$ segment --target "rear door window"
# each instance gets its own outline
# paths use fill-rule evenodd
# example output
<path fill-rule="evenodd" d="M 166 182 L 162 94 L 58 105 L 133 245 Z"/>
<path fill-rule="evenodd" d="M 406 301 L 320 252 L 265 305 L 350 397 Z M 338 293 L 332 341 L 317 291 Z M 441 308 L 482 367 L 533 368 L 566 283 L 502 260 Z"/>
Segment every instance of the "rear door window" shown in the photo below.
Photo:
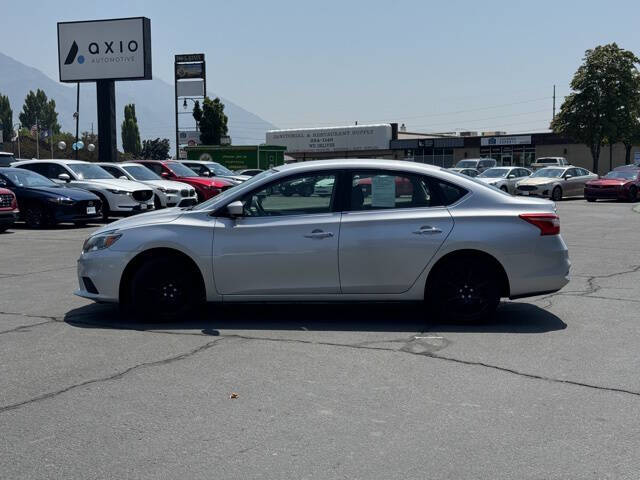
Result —
<path fill-rule="evenodd" d="M 431 185 L 427 177 L 406 173 L 398 173 L 380 170 L 382 171 L 355 171 L 351 173 L 349 211 L 359 211 L 406 208 L 415 208 L 435 206 L 437 198 L 433 194 Z"/>

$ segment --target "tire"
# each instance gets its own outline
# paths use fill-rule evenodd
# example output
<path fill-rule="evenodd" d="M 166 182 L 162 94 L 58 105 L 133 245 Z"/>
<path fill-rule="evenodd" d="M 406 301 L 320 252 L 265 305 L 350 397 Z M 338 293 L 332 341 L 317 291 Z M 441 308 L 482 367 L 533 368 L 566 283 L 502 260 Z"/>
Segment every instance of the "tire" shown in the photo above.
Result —
<path fill-rule="evenodd" d="M 160 200 L 158 196 L 154 194 L 154 209 L 157 210 L 163 208 Z"/>
<path fill-rule="evenodd" d="M 504 192 L 508 193 L 508 189 L 507 187 L 503 185 L 503 186 L 500 187 L 500 191 L 501 190 Z"/>
<path fill-rule="evenodd" d="M 0 233 L 4 233 L 10 226 L 11 225 L 0 225 Z"/>
<path fill-rule="evenodd" d="M 636 187 L 635 186 L 631 186 L 629 190 L 629 201 L 632 203 L 634 203 L 638 201 L 638 191 Z"/>
<path fill-rule="evenodd" d="M 589 202 L 595 202 L 596 200 L 596 198 L 590 197 L 585 197 L 588 203 Z"/>
<path fill-rule="evenodd" d="M 304 197 L 310 197 L 313 193 L 314 189 L 312 185 L 304 185 L 300 190 L 300 195 Z"/>
<path fill-rule="evenodd" d="M 129 288 L 129 303 L 126 308 L 130 315 L 135 315 L 135 321 L 159 321 L 186 320 L 204 301 L 205 296 L 202 286 L 200 273 L 193 271 L 193 267 L 178 258 L 152 258 L 143 263 L 133 275 Z"/>
<path fill-rule="evenodd" d="M 109 205 L 105 198 L 101 193 L 93 191 L 92 193 L 93 193 L 97 196 L 98 196 L 101 201 L 102 205 L 101 210 L 101 221 L 106 223 L 109 220 L 109 216 L 110 212 Z"/>
<path fill-rule="evenodd" d="M 457 256 L 436 266 L 436 270 L 430 275 L 427 290 L 427 303 L 434 310 L 438 317 L 448 321 L 468 323 L 474 323 L 489 319 L 494 313 L 500 301 L 501 294 L 499 273 L 492 262 L 482 257 L 472 254 Z"/>
<path fill-rule="evenodd" d="M 557 186 L 553 188 L 551 195 L 551 199 L 555 201 L 559 201 L 562 200 L 562 194 L 563 196 L 562 188 L 558 186 Z"/>
<path fill-rule="evenodd" d="M 37 204 L 31 204 L 26 207 L 24 213 L 24 218 L 26 225 L 30 228 L 44 228 L 48 224 L 46 212 L 42 206 Z"/>
<path fill-rule="evenodd" d="M 81 227 L 79 228 L 85 227 L 88 223 L 88 221 L 75 221 L 74 224 L 77 227 Z"/>

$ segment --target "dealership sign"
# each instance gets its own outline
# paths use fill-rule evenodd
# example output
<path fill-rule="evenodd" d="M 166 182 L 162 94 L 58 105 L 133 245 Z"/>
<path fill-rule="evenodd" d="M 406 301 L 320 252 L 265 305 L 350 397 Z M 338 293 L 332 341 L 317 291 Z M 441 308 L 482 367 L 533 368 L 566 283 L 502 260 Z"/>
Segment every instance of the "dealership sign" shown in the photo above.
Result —
<path fill-rule="evenodd" d="M 103 80 L 134 80 L 151 79 L 151 38 L 150 19 L 143 17 L 132 18 L 58 23 L 58 41 L 59 73 L 61 82 L 79 82 Z"/>
<path fill-rule="evenodd" d="M 516 145 L 522 145 L 531 144 L 531 138 L 530 134 L 525 136 L 515 136 L 493 137 L 485 137 L 481 138 L 481 146 L 493 146 Z"/>
<path fill-rule="evenodd" d="M 266 144 L 272 145 L 286 146 L 288 152 L 324 152 L 358 150 L 382 150 L 389 149 L 389 143 L 392 137 L 391 125 L 387 124 L 367 125 L 340 127 L 282 130 L 274 130 L 266 132 Z"/>

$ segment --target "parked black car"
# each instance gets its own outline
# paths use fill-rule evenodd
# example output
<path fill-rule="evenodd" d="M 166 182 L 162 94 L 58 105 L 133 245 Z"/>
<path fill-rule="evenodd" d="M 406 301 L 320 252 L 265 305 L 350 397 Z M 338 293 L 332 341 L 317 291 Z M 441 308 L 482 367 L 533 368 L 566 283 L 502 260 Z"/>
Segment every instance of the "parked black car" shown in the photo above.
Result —
<path fill-rule="evenodd" d="M 29 227 L 36 228 L 52 225 L 62 222 L 72 222 L 78 225 L 83 225 L 92 220 L 100 219 L 102 204 L 99 197 L 88 191 L 57 184 L 45 177 L 29 170 L 14 168 L 0 168 L 0 185 L 14 192 L 17 198 L 19 210 L 19 218 L 25 221 Z"/>

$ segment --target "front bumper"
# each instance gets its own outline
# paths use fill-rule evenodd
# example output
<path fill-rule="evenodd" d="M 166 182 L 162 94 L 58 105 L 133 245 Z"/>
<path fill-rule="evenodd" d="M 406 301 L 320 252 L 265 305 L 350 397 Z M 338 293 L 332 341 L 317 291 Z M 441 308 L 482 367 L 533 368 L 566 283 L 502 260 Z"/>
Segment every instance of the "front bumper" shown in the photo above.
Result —
<path fill-rule="evenodd" d="M 119 251 L 106 249 L 82 254 L 77 261 L 77 272 L 79 289 L 74 292 L 75 295 L 98 302 L 115 303 L 119 302 L 119 286 L 121 278 L 125 268 L 133 254 L 129 254 Z M 91 283 L 95 289 L 92 293 L 86 284 L 84 277 L 90 279 Z"/>
<path fill-rule="evenodd" d="M 18 212 L 17 210 L 14 210 L 10 211 L 1 211 L 0 214 L 0 225 L 4 226 L 8 225 L 11 225 L 17 220 Z"/>
<path fill-rule="evenodd" d="M 520 187 L 521 186 L 516 187 L 515 192 L 516 195 L 525 196 L 533 196 L 546 198 L 550 198 L 552 189 L 552 185 L 532 186 L 527 185 L 525 190 Z"/>
<path fill-rule="evenodd" d="M 131 204 L 120 204 L 110 209 L 110 213 L 114 215 L 122 215 L 124 216 L 134 214 L 141 213 L 154 210 L 154 205 L 152 200 L 148 202 L 140 202 L 142 203 L 135 202 Z"/>
<path fill-rule="evenodd" d="M 604 199 L 628 199 L 628 192 L 624 188 L 618 187 L 593 187 L 585 186 L 584 192 L 585 198 Z"/>

